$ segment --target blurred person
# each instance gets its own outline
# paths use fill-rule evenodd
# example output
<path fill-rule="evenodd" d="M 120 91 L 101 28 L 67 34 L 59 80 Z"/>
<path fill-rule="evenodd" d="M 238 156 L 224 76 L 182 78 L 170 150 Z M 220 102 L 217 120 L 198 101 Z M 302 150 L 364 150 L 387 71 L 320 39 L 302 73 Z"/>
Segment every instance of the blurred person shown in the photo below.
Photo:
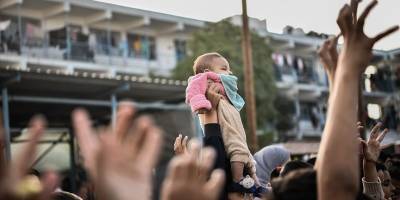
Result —
<path fill-rule="evenodd" d="M 375 43 L 390 34 L 398 30 L 398 26 L 389 29 L 372 38 L 367 37 L 363 31 L 365 19 L 378 1 L 372 1 L 358 18 L 357 12 L 359 1 L 352 0 L 350 5 L 346 4 L 341 10 L 338 17 L 337 22 L 344 38 L 344 44 L 336 65 L 334 66 L 335 70 L 329 101 L 328 116 L 315 166 L 316 178 L 316 190 L 313 194 L 307 195 L 308 192 L 313 190 L 312 186 L 301 189 L 303 184 L 297 184 L 300 188 L 286 191 L 281 193 L 279 189 L 275 189 L 273 184 L 273 195 L 269 199 L 298 199 L 302 196 L 306 196 L 306 199 L 318 199 L 323 200 L 336 199 L 353 200 L 358 198 L 359 164 L 359 146 L 357 140 L 357 105 L 358 101 L 357 97 L 359 86 L 359 78 L 369 63 L 372 57 L 372 49 Z M 312 176 L 311 171 L 301 173 L 302 170 L 297 170 L 284 177 L 280 178 L 281 183 L 286 189 L 294 188 L 295 183 L 300 183 L 296 180 L 306 181 L 294 176 L 307 177 L 310 181 L 315 180 Z"/>
<path fill-rule="evenodd" d="M 393 185 L 395 188 L 394 195 L 393 199 L 396 200 L 400 200 L 400 162 L 398 161 L 389 161 L 388 164 L 388 170 L 391 177 L 391 181 Z"/>
<path fill-rule="evenodd" d="M 254 158 L 256 162 L 256 174 L 262 186 L 266 187 L 267 185 L 270 181 L 271 180 L 270 176 L 273 171 L 277 168 L 283 166 L 290 158 L 290 152 L 283 147 L 278 145 L 271 145 L 266 147 L 265 147 L 254 154 Z"/>
<path fill-rule="evenodd" d="M 7 162 L 5 159 L 5 154 L 1 153 L 0 156 L 0 199 L 15 200 L 26 200 L 35 199 L 46 200 L 50 199 L 51 194 L 57 186 L 57 175 L 43 174 L 39 180 L 39 176 L 41 174 L 34 170 L 30 170 L 31 165 L 35 157 L 37 144 L 46 129 L 47 123 L 43 116 L 35 116 L 30 120 L 27 133 L 29 139 L 23 146 L 16 156 L 14 156 L 12 162 Z M 5 145 L 3 130 L 3 121 L 0 116 L 0 143 L 1 151 L 3 152 Z"/>
<path fill-rule="evenodd" d="M 88 113 L 82 109 L 77 109 L 73 112 L 72 117 L 73 125 L 83 159 L 83 163 L 91 179 L 95 185 L 95 190 L 97 199 L 127 200 L 132 198 L 139 199 L 151 199 L 151 177 L 152 171 L 157 162 L 162 142 L 161 130 L 155 125 L 151 119 L 145 116 L 134 118 L 135 114 L 135 110 L 131 103 L 124 102 L 119 105 L 115 126 L 100 130 L 95 131 L 92 126 Z"/>
<path fill-rule="evenodd" d="M 181 154 L 173 158 L 170 162 L 166 177 L 163 183 L 162 192 L 162 200 L 185 200 L 189 199 L 196 200 L 217 200 L 222 190 L 225 179 L 224 171 L 220 169 L 212 170 L 215 158 L 215 149 L 208 147 L 201 149 L 200 144 L 194 140 L 189 147 L 190 149 L 187 154 Z"/>
<path fill-rule="evenodd" d="M 389 199 L 393 196 L 393 192 L 394 188 L 390 181 L 390 177 L 384 165 L 379 163 L 379 159 L 381 151 L 381 143 L 388 132 L 388 129 L 381 130 L 382 123 L 377 123 L 371 131 L 367 142 L 360 138 L 362 146 L 363 164 L 363 168 L 364 176 L 362 179 L 363 193 L 367 195 L 372 199 L 377 200 L 382 200 Z M 360 130 L 364 129 L 360 122 L 358 122 L 358 129 Z"/>

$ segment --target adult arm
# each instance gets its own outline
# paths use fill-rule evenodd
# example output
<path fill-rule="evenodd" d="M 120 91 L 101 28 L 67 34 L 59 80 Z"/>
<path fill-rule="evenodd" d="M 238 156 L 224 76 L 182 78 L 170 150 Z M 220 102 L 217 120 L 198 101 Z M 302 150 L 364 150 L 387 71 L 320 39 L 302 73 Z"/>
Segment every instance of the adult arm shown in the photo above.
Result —
<path fill-rule="evenodd" d="M 337 21 L 342 33 L 344 37 L 344 48 L 340 54 L 332 93 L 329 102 L 327 122 L 323 135 L 317 159 L 319 163 L 317 171 L 318 199 L 325 200 L 336 199 L 351 200 L 355 199 L 358 190 L 359 170 L 359 161 L 358 157 L 359 153 L 357 139 L 358 135 L 356 126 L 357 120 L 357 97 L 359 85 L 359 78 L 369 63 L 372 56 L 372 48 L 376 42 L 391 33 L 399 29 L 397 26 L 386 31 L 373 38 L 369 38 L 364 34 L 363 29 L 365 20 L 368 14 L 377 3 L 377 0 L 370 3 L 357 21 L 353 21 L 353 16 L 358 4 L 358 0 L 353 0 L 351 6 L 346 4 L 341 10 Z"/>

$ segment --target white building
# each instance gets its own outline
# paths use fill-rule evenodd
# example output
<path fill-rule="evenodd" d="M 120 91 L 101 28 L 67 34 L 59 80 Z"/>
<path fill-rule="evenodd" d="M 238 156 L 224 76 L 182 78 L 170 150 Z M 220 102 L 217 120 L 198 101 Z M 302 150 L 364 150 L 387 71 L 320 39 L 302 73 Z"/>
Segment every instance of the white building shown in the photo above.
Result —
<path fill-rule="evenodd" d="M 2 66 L 19 67 L 24 69 L 47 68 L 56 68 L 68 73 L 87 71 L 114 75 L 122 73 L 145 75 L 152 73 L 167 76 L 178 60 L 185 56 L 186 52 L 185 43 L 191 32 L 203 26 L 206 22 L 186 18 L 103 3 L 91 0 L 1 0 L 0 5 L 0 22 L 2 22 L 1 48 L 0 59 Z"/>

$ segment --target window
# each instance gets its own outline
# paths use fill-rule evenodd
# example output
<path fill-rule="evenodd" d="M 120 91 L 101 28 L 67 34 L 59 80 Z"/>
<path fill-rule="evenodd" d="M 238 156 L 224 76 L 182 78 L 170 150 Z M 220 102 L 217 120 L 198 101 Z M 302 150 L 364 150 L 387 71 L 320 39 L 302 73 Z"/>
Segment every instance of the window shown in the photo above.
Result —
<path fill-rule="evenodd" d="M 128 54 L 130 57 L 141 58 L 152 60 L 156 60 L 156 47 L 155 38 L 150 36 L 139 35 L 135 34 L 129 34 L 128 37 L 129 54 Z"/>
<path fill-rule="evenodd" d="M 176 59 L 177 61 L 181 61 L 182 59 L 186 57 L 187 53 L 186 48 L 186 41 L 182 40 L 175 40 L 174 43 L 175 47 L 175 51 Z"/>
<path fill-rule="evenodd" d="M 368 104 L 367 107 L 368 112 L 368 116 L 372 119 L 379 120 L 382 115 L 381 107 L 377 104 Z"/>

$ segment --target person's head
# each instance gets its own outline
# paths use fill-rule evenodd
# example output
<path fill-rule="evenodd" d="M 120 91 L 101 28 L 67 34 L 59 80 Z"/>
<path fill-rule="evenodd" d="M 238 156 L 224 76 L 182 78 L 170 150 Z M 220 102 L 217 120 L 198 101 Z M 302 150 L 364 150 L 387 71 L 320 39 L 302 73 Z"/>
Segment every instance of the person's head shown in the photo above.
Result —
<path fill-rule="evenodd" d="M 193 68 L 194 74 L 204 73 L 205 72 L 210 71 L 214 72 L 218 74 L 223 74 L 228 75 L 232 74 L 229 64 L 229 62 L 223 56 L 218 53 L 214 52 L 210 53 L 206 53 L 197 57 L 197 58 L 194 62 Z"/>
<path fill-rule="evenodd" d="M 301 169 L 292 172 L 283 177 L 276 178 L 275 180 L 271 182 L 272 190 L 273 192 L 269 194 L 268 200 L 296 200 L 300 199 L 315 200 L 317 199 L 317 190 L 316 171 L 313 169 Z"/>
<path fill-rule="evenodd" d="M 270 180 L 270 176 L 272 171 L 276 168 L 280 166 L 283 166 L 290 158 L 290 152 L 281 146 L 277 145 L 272 145 L 266 147 L 255 153 L 254 158 L 256 162 L 256 173 L 257 177 L 262 185 L 266 185 Z"/>
<path fill-rule="evenodd" d="M 292 160 L 294 161 L 290 161 L 284 165 L 280 173 L 281 178 L 282 177 L 285 176 L 291 172 L 296 170 L 308 168 L 312 168 L 313 166 L 310 164 L 302 161 L 296 160 Z"/>
<path fill-rule="evenodd" d="M 380 179 L 383 191 L 385 195 L 386 200 L 394 195 L 395 188 L 392 183 L 390 174 L 386 167 L 382 164 L 377 164 L 376 167 L 378 174 L 379 179 Z"/>
<path fill-rule="evenodd" d="M 280 172 L 282 168 L 283 167 L 278 167 L 276 168 L 271 172 L 270 177 L 270 181 L 273 181 L 273 179 L 278 178 L 280 176 Z"/>

